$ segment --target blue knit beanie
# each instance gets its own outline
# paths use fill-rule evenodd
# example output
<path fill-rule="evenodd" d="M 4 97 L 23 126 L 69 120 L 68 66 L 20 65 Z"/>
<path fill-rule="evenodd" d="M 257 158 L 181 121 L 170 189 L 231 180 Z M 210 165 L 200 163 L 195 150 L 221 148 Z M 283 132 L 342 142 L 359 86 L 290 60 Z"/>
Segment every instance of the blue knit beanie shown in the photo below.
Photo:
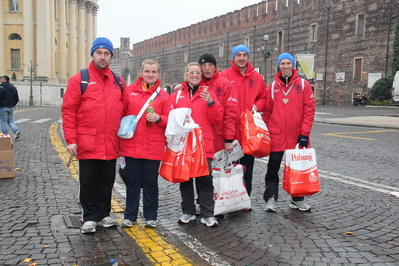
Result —
<path fill-rule="evenodd" d="M 250 54 L 248 46 L 241 44 L 240 45 L 236 45 L 238 46 L 233 47 L 232 52 L 232 59 L 234 59 L 235 55 L 239 52 L 245 52 L 249 55 Z"/>
<path fill-rule="evenodd" d="M 296 61 L 294 57 L 291 53 L 285 52 L 282 53 L 278 56 L 277 65 L 278 68 L 280 66 L 280 62 L 284 59 L 286 59 L 290 60 L 294 69 L 295 69 L 296 65 Z"/>
<path fill-rule="evenodd" d="M 113 56 L 113 45 L 111 41 L 107 38 L 103 37 L 97 37 L 93 42 L 90 55 L 92 56 L 95 50 L 99 48 L 104 48 L 108 49 L 111 53 L 111 56 Z"/>

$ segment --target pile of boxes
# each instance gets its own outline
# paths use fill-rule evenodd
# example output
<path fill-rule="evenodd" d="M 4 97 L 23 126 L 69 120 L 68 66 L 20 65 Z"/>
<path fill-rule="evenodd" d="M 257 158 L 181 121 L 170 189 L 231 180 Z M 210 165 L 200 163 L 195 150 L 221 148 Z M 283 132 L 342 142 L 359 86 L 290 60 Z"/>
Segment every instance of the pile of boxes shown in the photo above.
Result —
<path fill-rule="evenodd" d="M 11 137 L 4 137 L 0 136 L 0 178 L 14 178 L 15 176 L 14 160 L 14 156 L 13 143 Z"/>

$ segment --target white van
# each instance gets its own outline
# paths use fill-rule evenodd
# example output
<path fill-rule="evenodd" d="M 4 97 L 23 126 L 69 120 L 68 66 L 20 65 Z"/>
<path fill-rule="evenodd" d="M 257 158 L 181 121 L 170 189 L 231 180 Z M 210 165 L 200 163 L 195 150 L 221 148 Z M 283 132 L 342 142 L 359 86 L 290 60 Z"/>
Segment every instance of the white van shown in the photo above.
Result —
<path fill-rule="evenodd" d="M 395 105 L 399 106 L 399 71 L 397 71 L 394 77 L 392 88 L 392 95 L 393 105 Z"/>

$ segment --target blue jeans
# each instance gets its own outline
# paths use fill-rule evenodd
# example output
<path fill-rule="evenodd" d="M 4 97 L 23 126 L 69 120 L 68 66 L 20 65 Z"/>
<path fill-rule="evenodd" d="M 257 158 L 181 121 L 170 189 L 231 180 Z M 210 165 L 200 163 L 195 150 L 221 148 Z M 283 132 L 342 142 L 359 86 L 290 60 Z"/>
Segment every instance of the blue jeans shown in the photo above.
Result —
<path fill-rule="evenodd" d="M 8 125 L 10 126 L 14 133 L 18 132 L 19 130 L 15 123 L 14 123 L 12 119 L 13 117 L 13 108 L 3 107 L 5 108 L 0 108 L 0 117 L 2 129 L 2 133 L 4 134 L 8 134 Z"/>

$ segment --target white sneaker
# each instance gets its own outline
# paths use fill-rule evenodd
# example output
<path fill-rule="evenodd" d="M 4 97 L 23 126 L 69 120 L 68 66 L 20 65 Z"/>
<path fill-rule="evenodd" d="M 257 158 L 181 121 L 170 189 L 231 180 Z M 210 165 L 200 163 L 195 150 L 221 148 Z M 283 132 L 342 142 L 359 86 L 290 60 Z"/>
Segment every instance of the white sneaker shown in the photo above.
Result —
<path fill-rule="evenodd" d="M 213 227 L 218 226 L 218 223 L 216 219 L 217 218 L 211 217 L 206 218 L 202 217 L 201 219 L 201 223 L 204 224 L 209 227 Z"/>
<path fill-rule="evenodd" d="M 131 221 L 126 219 L 124 220 L 123 221 L 121 225 L 121 228 L 131 228 L 132 226 L 132 225 L 136 224 L 136 221 Z"/>
<path fill-rule="evenodd" d="M 276 201 L 274 197 L 272 196 L 266 203 L 265 209 L 263 209 L 267 212 L 275 212 L 276 210 Z"/>
<path fill-rule="evenodd" d="M 302 211 L 310 211 L 311 209 L 311 207 L 307 204 L 302 201 L 295 201 L 291 200 L 290 207 L 294 209 L 298 209 Z"/>
<path fill-rule="evenodd" d="M 97 223 L 93 221 L 86 221 L 81 228 L 81 232 L 84 234 L 88 233 L 92 233 L 96 232 L 96 229 Z"/>
<path fill-rule="evenodd" d="M 108 216 L 104 218 L 99 222 L 96 224 L 99 226 L 101 226 L 105 228 L 113 227 L 118 225 L 116 221 L 113 217 L 109 216 Z"/>
<path fill-rule="evenodd" d="M 147 221 L 146 222 L 145 227 L 152 228 L 156 228 L 156 221 L 154 220 L 149 220 Z"/>
<path fill-rule="evenodd" d="M 191 221 L 197 220 L 196 219 L 196 215 L 184 214 L 179 218 L 178 222 L 181 223 L 187 224 L 188 223 Z"/>

